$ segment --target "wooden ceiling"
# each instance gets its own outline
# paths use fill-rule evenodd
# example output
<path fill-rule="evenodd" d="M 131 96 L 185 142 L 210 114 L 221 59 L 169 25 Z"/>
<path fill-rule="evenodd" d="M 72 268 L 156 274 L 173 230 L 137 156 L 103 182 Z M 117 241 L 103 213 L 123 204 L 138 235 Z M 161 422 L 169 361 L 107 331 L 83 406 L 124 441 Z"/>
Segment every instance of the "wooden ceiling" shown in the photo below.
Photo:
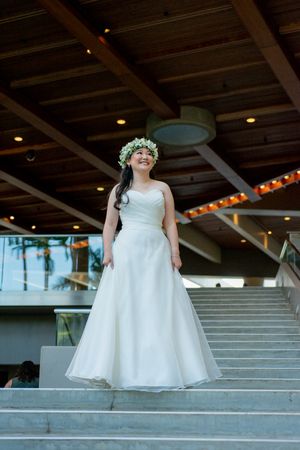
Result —
<path fill-rule="evenodd" d="M 170 0 L 166 1 L 132 0 L 121 2 L 110 0 L 61 1 L 55 0 L 1 0 L 0 23 L 0 218 L 15 216 L 12 222 L 0 221 L 0 233 L 32 231 L 31 226 L 36 225 L 35 233 L 73 233 L 73 224 L 80 225 L 79 233 L 99 232 L 104 221 L 107 194 L 118 179 L 118 153 L 121 146 L 134 137 L 144 135 L 147 116 L 153 111 L 162 118 L 178 117 L 180 105 L 192 105 L 209 109 L 216 116 L 217 138 L 208 145 L 212 156 L 191 147 L 162 147 L 155 177 L 170 184 L 179 212 L 243 190 L 242 185 L 251 190 L 257 184 L 300 168 L 300 86 L 299 73 L 300 51 L 300 0 L 266 0 L 261 11 L 253 0 Z M 241 247 L 240 236 L 213 214 L 198 218 L 196 225 L 222 246 Z M 270 198 L 276 198 L 275 210 L 297 210 L 300 186 L 295 185 L 264 197 L 262 201 L 244 203 L 242 208 L 269 209 Z M 281 244 L 288 230 L 300 229 L 300 218 L 295 215 L 289 223 L 267 211 L 266 216 L 251 216 L 264 229 L 273 230 L 274 236 Z M 245 118 L 251 116 L 257 118 L 254 124 L 246 123 Z M 125 126 L 115 123 L 120 118 L 127 120 Z M 234 174 L 237 185 L 232 182 L 228 169 Z M 22 136 L 23 142 L 14 142 L 15 136 Z M 106 188 L 102 192 L 96 191 L 99 186 Z"/>

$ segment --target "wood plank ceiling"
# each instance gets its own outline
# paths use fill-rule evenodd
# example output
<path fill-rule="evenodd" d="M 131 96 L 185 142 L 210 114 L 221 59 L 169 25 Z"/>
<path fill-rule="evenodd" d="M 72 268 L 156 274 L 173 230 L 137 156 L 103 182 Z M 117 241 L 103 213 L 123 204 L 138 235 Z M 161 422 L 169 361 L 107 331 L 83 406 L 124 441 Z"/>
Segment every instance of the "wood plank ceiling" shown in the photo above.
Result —
<path fill-rule="evenodd" d="M 120 147 L 136 136 L 144 136 L 147 116 L 153 111 L 163 118 L 177 117 L 180 105 L 193 105 L 209 109 L 216 116 L 217 136 L 209 145 L 211 157 L 191 147 L 161 147 L 156 176 L 171 186 L 179 212 L 238 192 L 227 175 L 229 168 L 249 188 L 300 167 L 300 87 L 299 72 L 300 50 L 300 0 L 266 0 L 262 11 L 253 0 L 204 0 L 170 1 L 128 0 L 121 2 L 106 0 L 60 1 L 56 0 L 1 0 L 0 24 L 0 219 L 13 215 L 15 225 L 29 231 L 34 224 L 36 233 L 73 233 L 73 224 L 80 225 L 79 233 L 98 232 L 104 220 L 107 194 L 118 178 L 117 158 Z M 295 185 L 269 195 L 255 203 L 243 203 L 242 208 L 292 210 L 299 208 L 299 186 Z M 240 237 L 218 218 L 211 214 L 199 218 L 195 224 L 222 246 L 241 247 Z M 255 216 L 255 220 L 264 230 L 273 230 L 273 235 L 281 244 L 288 230 L 300 230 L 300 218 L 295 215 L 289 223 L 267 212 L 265 216 Z M 15 232 L 1 220 L 0 233 Z M 256 117 L 256 123 L 248 124 L 245 120 L 249 116 Z M 126 120 L 126 125 L 118 125 L 116 121 L 120 118 Z M 22 137 L 22 142 L 14 142 L 16 136 Z"/>

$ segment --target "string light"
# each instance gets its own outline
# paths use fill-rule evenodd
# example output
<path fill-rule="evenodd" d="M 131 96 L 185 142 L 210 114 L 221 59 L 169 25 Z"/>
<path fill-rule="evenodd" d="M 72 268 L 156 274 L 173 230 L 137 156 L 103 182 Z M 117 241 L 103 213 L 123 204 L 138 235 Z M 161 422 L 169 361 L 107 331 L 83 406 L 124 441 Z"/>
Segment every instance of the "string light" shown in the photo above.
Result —
<path fill-rule="evenodd" d="M 244 192 L 235 194 L 215 201 L 215 203 L 210 203 L 206 204 L 196 207 L 192 210 L 187 210 L 183 213 L 186 217 L 191 218 L 195 218 L 201 215 L 214 212 L 219 209 L 226 207 L 231 207 L 233 204 L 242 203 L 248 200 L 248 196 Z M 270 192 L 283 188 L 293 183 L 298 183 L 300 180 L 300 171 L 299 169 L 288 174 L 283 175 L 279 178 L 270 180 L 253 188 L 253 191 L 260 195 L 265 195 Z M 291 220 L 291 218 L 287 218 L 286 221 Z"/>

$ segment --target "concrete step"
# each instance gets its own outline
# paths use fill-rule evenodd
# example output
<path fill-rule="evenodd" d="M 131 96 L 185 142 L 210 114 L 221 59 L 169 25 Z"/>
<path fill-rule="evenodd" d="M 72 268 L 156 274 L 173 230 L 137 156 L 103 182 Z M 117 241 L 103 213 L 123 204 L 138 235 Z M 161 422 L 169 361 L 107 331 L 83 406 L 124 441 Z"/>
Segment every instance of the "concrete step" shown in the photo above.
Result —
<path fill-rule="evenodd" d="M 273 320 L 280 321 L 286 323 L 287 320 L 291 321 L 295 320 L 293 313 L 283 311 L 283 312 L 275 314 L 269 313 L 263 313 L 249 314 L 248 312 L 240 313 L 242 312 L 232 313 L 227 313 L 216 311 L 214 313 L 202 312 L 198 312 L 201 317 L 202 321 L 207 320 L 266 320 Z"/>
<path fill-rule="evenodd" d="M 300 358 L 286 358 L 258 357 L 254 358 L 240 357 L 236 357 L 232 358 L 228 357 L 229 358 L 216 358 L 217 363 L 221 370 L 224 368 L 252 368 L 250 369 L 259 368 L 268 368 L 272 369 L 276 368 L 285 369 L 291 369 L 295 370 L 298 369 L 300 378 Z"/>
<path fill-rule="evenodd" d="M 257 290 L 249 291 L 242 291 L 226 289 L 220 291 L 216 289 L 211 289 L 207 291 L 202 289 L 198 290 L 194 289 L 188 292 L 190 296 L 201 297 L 226 297 L 230 296 L 235 297 L 281 297 L 285 298 L 284 292 L 280 291 L 263 291 Z"/>
<path fill-rule="evenodd" d="M 254 341 L 247 341 L 229 340 L 225 341 L 221 340 L 222 341 L 210 341 L 210 348 L 213 350 L 223 349 L 228 351 L 251 350 L 255 351 L 258 350 L 275 351 L 279 351 L 300 350 L 300 341 Z"/>
<path fill-rule="evenodd" d="M 231 437 L 227 435 L 217 437 L 213 436 L 209 437 L 175 438 L 149 437 L 143 438 L 135 436 L 129 437 L 85 437 L 67 436 L 53 437 L 45 434 L 37 437 L 26 437 L 0 438 L 0 448 L 7 450 L 112 450 L 215 450 L 299 450 L 300 446 L 300 439 L 286 438 L 269 439 L 257 438 L 241 438 Z"/>
<path fill-rule="evenodd" d="M 272 299 L 282 301 L 287 299 L 282 295 L 265 295 L 255 294 L 239 295 L 235 295 L 231 293 L 226 294 L 222 295 L 219 295 L 215 293 L 210 293 L 212 294 L 189 294 L 190 298 L 209 299 L 221 300 L 224 299 L 238 299 L 243 300 L 252 299 L 262 300 L 266 299 L 267 301 Z"/>
<path fill-rule="evenodd" d="M 261 296 L 265 297 L 272 296 L 280 296 L 285 297 L 284 291 L 279 290 L 271 291 L 259 290 L 255 290 L 247 289 L 249 290 L 235 289 L 220 289 L 222 290 L 216 289 L 194 289 L 188 290 L 189 295 L 196 295 L 203 296 L 201 295 L 214 296 L 221 296 L 232 295 L 240 297 L 245 296 Z"/>
<path fill-rule="evenodd" d="M 54 436 L 87 436 L 132 436 L 149 437 L 153 436 L 160 437 L 220 437 L 226 435 L 231 435 L 236 437 L 277 438 L 287 438 L 300 439 L 300 412 L 252 412 L 186 411 L 167 412 L 131 411 L 114 411 L 76 410 L 32 410 L 0 410 L 0 431 L 3 437 L 8 436 L 20 435 L 20 429 L 24 438 L 27 435 L 50 434 Z"/>
<path fill-rule="evenodd" d="M 258 298 L 260 297 L 244 297 L 246 298 L 238 297 L 233 297 L 227 296 L 229 297 L 221 297 L 223 298 L 215 297 L 191 297 L 192 302 L 195 303 L 228 303 L 237 302 L 242 304 L 249 303 L 254 303 L 258 304 L 263 303 L 269 304 L 271 303 L 276 305 L 281 304 L 285 304 L 286 302 L 285 298 L 280 297 L 276 298 L 272 297 L 268 298 L 264 297 Z"/>
<path fill-rule="evenodd" d="M 205 332 L 210 333 L 223 333 L 227 334 L 233 333 L 252 334 L 250 333 L 264 334 L 265 336 L 269 334 L 300 334 L 300 325 L 278 325 L 274 326 L 262 325 L 241 325 L 229 326 L 224 325 L 213 326 L 207 325 L 203 326 Z"/>
<path fill-rule="evenodd" d="M 244 304 L 240 301 L 236 300 L 237 301 L 228 301 L 227 303 L 223 301 L 221 302 L 207 301 L 203 302 L 192 302 L 192 303 L 195 308 L 197 307 L 206 308 L 210 307 L 219 308 L 242 308 L 247 306 L 248 307 L 257 308 L 261 307 L 268 308 L 269 311 L 273 311 L 275 307 L 280 307 L 280 309 L 284 308 L 288 309 L 288 304 L 284 303 L 279 303 L 279 302 L 275 304 L 274 302 L 270 303 L 264 302 L 259 303 L 259 304 L 252 300 Z"/>
<path fill-rule="evenodd" d="M 300 390 L 300 377 L 292 379 L 276 378 L 269 379 L 267 378 L 257 378 L 253 379 L 245 378 L 237 378 L 236 376 L 233 378 L 223 376 L 223 377 L 208 384 L 202 384 L 197 387 L 197 390 L 202 390 L 208 388 L 208 387 L 215 390 L 222 389 L 228 390 L 232 389 L 255 390 L 285 390 L 293 392 L 294 391 Z"/>
<path fill-rule="evenodd" d="M 274 380 L 283 379 L 300 380 L 300 372 L 299 368 L 294 368 L 262 367 L 237 367 L 221 368 L 224 379 L 267 379 L 271 381 Z M 270 382 L 270 387 L 272 386 Z"/>
<path fill-rule="evenodd" d="M 256 314 L 254 313 L 261 314 L 263 313 L 268 314 L 281 314 L 286 313 L 293 314 L 290 308 L 286 305 L 279 307 L 271 307 L 273 308 L 262 306 L 251 306 L 247 305 L 235 306 L 225 305 L 227 306 L 212 305 L 210 304 L 205 306 L 203 305 L 193 305 L 195 309 L 196 309 L 205 313 L 212 313 L 217 312 L 222 313 L 241 313 L 248 314 L 246 313 Z"/>
<path fill-rule="evenodd" d="M 6 395 L 1 396 L 1 410 L 44 410 L 48 409 L 53 410 L 65 409 L 70 410 L 121 411 L 219 411 L 257 411 L 272 412 L 289 411 L 300 412 L 300 390 L 292 391 L 288 390 L 222 389 L 212 389 L 205 387 L 201 390 L 197 389 L 191 389 L 175 391 L 166 391 L 158 393 L 114 390 L 89 389 L 67 390 L 27 390 L 23 389 L 18 392 L 10 392 Z"/>
<path fill-rule="evenodd" d="M 300 348 L 296 350 L 288 350 L 284 349 L 280 350 L 276 349 L 230 349 L 212 349 L 214 357 L 219 359 L 230 358 L 262 358 L 267 361 L 271 358 L 277 358 L 283 360 L 293 359 L 291 361 L 297 362 L 294 360 L 297 359 L 300 361 Z"/>
<path fill-rule="evenodd" d="M 214 333 L 210 331 L 206 331 L 206 336 L 210 344 L 211 342 L 217 341 L 221 341 L 225 342 L 232 341 L 246 341 L 253 342 L 257 341 L 262 342 L 268 341 L 269 342 L 273 341 L 289 342 L 289 341 L 294 342 L 300 342 L 300 334 L 290 333 L 286 334 L 270 333 L 266 334 L 262 334 L 262 330 L 260 330 L 260 333 L 247 332 L 243 332 L 237 333 L 238 332 L 231 333 L 223 331 L 224 332 L 219 331 Z"/>
<path fill-rule="evenodd" d="M 251 326 L 256 327 L 276 327 L 280 326 L 289 327 L 296 327 L 300 330 L 300 324 L 295 319 L 289 320 L 291 319 L 262 319 L 258 318 L 254 319 L 246 318 L 246 316 L 243 318 L 227 319 L 229 318 L 217 319 L 206 319 L 201 316 L 201 322 L 203 327 L 212 326 L 216 327 L 221 326 L 227 327 L 230 326 L 236 326 L 247 327 Z"/>

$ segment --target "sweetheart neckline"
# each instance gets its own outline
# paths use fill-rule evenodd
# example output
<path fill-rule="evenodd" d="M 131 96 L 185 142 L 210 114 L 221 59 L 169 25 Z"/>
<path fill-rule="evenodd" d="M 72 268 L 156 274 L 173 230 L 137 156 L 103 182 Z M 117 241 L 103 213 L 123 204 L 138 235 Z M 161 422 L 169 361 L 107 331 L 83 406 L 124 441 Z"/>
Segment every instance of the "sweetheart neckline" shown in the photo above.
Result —
<path fill-rule="evenodd" d="M 149 191 L 143 193 L 143 192 L 137 190 L 131 189 L 130 188 L 127 192 L 131 191 L 132 192 L 136 192 L 142 195 L 146 195 L 153 191 L 158 191 L 162 193 L 163 196 L 163 192 L 160 189 L 156 188 L 155 188 L 148 190 Z"/>

